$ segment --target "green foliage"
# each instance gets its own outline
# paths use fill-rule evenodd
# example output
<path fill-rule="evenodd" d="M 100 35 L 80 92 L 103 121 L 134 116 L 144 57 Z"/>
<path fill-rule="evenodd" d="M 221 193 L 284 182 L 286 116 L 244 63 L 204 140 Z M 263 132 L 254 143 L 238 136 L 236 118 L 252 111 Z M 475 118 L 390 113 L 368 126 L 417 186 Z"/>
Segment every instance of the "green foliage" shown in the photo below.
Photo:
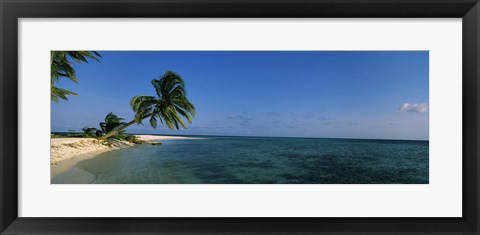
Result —
<path fill-rule="evenodd" d="M 195 114 L 195 106 L 187 99 L 186 95 L 185 84 L 182 78 L 174 72 L 168 71 L 160 78 L 152 80 L 151 82 L 156 92 L 157 97 L 151 96 L 136 96 L 131 99 L 130 104 L 135 113 L 135 122 L 141 124 L 143 119 L 149 118 L 149 122 L 152 127 L 156 129 L 158 121 L 171 129 L 180 129 L 180 127 L 187 128 L 182 118 L 183 116 L 190 124 Z"/>
<path fill-rule="evenodd" d="M 192 123 L 192 118 L 195 114 L 195 107 L 186 97 L 185 83 L 180 76 L 173 72 L 167 71 L 161 78 L 152 80 L 152 84 L 155 90 L 157 96 L 136 96 L 131 99 L 130 104 L 135 113 L 134 120 L 108 133 L 99 139 L 107 139 L 115 135 L 129 126 L 135 123 L 142 124 L 142 120 L 149 118 L 149 122 L 152 127 L 156 129 L 158 121 L 159 123 L 167 125 L 168 128 L 173 129 L 187 128 L 182 118 L 183 117 L 190 123 Z"/>
<path fill-rule="evenodd" d="M 82 133 L 52 133 L 51 136 L 51 138 L 90 138 L 95 137 L 90 134 Z"/>
<path fill-rule="evenodd" d="M 52 133 L 51 136 L 51 138 L 64 138 L 65 136 L 54 133 Z"/>
<path fill-rule="evenodd" d="M 60 88 L 53 86 L 53 82 L 51 88 L 51 98 L 54 102 L 58 102 L 59 100 L 59 98 L 63 100 L 68 101 L 67 95 L 68 96 L 69 95 L 78 96 L 78 94 L 67 90 L 65 89 Z"/>
<path fill-rule="evenodd" d="M 113 135 L 109 135 L 104 139 L 113 139 L 124 140 L 132 143 L 139 144 L 144 143 L 135 137 L 137 136 L 126 134 L 124 129 L 119 130 L 119 128 L 121 128 L 126 125 L 128 124 L 124 122 L 124 118 L 121 118 L 116 115 L 112 112 L 111 112 L 106 115 L 104 122 L 100 122 L 100 127 L 102 131 L 102 133 L 113 133 Z"/>
<path fill-rule="evenodd" d="M 60 99 L 64 100 L 68 100 L 67 96 L 72 95 L 76 96 L 77 94 L 71 91 L 64 89 L 56 87 L 56 85 L 61 77 L 67 78 L 76 83 L 78 83 L 78 79 L 76 75 L 75 71 L 70 60 L 72 60 L 78 63 L 88 63 L 88 59 L 92 59 L 99 62 L 99 58 L 101 58 L 101 56 L 98 52 L 94 51 L 51 51 L 51 98 L 54 102 L 58 102 Z"/>
<path fill-rule="evenodd" d="M 127 123 L 123 122 L 124 118 L 121 118 L 116 115 L 112 112 L 109 112 L 105 118 L 104 122 L 100 122 L 100 127 L 103 132 L 104 133 L 108 133 L 117 129 Z M 118 134 L 122 134 L 125 133 L 125 130 L 122 130 L 118 132 Z"/>
<path fill-rule="evenodd" d="M 82 128 L 82 130 L 86 136 L 91 137 L 93 138 L 97 136 L 98 130 L 96 128 L 92 127 L 90 127 L 86 126 Z"/>
<path fill-rule="evenodd" d="M 126 135 L 125 140 L 129 142 L 137 144 L 141 144 L 144 143 L 144 142 L 140 140 L 134 135 Z"/>

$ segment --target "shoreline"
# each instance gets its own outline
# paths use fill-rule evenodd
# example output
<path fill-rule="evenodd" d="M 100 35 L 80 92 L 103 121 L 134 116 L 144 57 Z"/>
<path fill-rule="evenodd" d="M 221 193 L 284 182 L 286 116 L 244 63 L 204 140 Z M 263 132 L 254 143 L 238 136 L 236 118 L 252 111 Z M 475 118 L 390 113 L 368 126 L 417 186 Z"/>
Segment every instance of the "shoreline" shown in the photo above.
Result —
<path fill-rule="evenodd" d="M 131 147 L 135 144 L 124 141 L 115 140 L 103 141 L 93 138 L 52 138 L 51 141 L 50 169 L 51 177 L 52 178 L 66 171 L 74 166 L 80 161 L 96 157 L 100 154 L 106 152 Z"/>
<path fill-rule="evenodd" d="M 64 138 L 51 138 L 50 142 L 51 146 L 50 151 L 51 178 L 52 178 L 72 168 L 80 161 L 93 158 L 102 153 L 136 146 L 139 145 L 125 141 L 115 140 L 102 141 L 95 138 L 72 138 L 66 137 Z M 175 136 L 165 136 L 143 135 L 135 135 L 139 140 L 143 141 L 147 144 L 157 143 L 162 140 L 196 139 L 203 139 L 201 138 Z"/>

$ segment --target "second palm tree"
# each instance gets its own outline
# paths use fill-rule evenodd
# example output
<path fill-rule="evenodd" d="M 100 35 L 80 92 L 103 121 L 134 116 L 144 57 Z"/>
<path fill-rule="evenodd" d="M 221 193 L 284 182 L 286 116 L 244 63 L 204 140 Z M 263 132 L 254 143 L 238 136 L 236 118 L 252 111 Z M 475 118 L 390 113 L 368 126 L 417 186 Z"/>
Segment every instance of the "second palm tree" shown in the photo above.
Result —
<path fill-rule="evenodd" d="M 115 135 L 133 124 L 141 124 L 143 120 L 149 118 L 149 122 L 152 127 L 156 129 L 158 121 L 171 129 L 180 129 L 180 127 L 187 128 L 187 127 L 182 119 L 183 116 L 190 124 L 195 114 L 195 106 L 187 99 L 186 95 L 185 84 L 182 78 L 177 74 L 168 70 L 160 79 L 153 79 L 151 82 L 156 92 L 156 96 L 136 96 L 131 99 L 130 104 L 135 113 L 135 119 L 110 132 L 99 138 L 102 139 L 107 139 Z"/>

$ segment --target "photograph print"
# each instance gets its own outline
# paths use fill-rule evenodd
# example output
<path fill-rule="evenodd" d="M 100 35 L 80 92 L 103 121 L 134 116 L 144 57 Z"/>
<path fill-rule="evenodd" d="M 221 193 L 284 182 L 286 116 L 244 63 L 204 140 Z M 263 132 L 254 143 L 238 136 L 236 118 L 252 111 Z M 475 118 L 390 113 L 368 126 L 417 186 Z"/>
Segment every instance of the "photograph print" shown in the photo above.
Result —
<path fill-rule="evenodd" d="M 51 149 L 50 164 L 52 184 L 429 184 L 429 51 L 51 51 Z"/>

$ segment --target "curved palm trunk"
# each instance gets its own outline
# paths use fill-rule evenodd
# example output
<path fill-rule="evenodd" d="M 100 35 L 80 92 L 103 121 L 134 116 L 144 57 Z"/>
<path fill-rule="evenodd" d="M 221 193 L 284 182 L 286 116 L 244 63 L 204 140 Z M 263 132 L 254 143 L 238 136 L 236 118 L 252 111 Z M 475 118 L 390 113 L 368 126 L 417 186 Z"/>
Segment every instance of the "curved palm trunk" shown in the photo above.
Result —
<path fill-rule="evenodd" d="M 135 120 L 133 120 L 129 122 L 119 128 L 115 129 L 115 130 L 105 134 L 105 135 L 100 137 L 99 139 L 101 140 L 105 140 L 117 134 L 121 131 L 125 129 L 135 123 Z"/>

